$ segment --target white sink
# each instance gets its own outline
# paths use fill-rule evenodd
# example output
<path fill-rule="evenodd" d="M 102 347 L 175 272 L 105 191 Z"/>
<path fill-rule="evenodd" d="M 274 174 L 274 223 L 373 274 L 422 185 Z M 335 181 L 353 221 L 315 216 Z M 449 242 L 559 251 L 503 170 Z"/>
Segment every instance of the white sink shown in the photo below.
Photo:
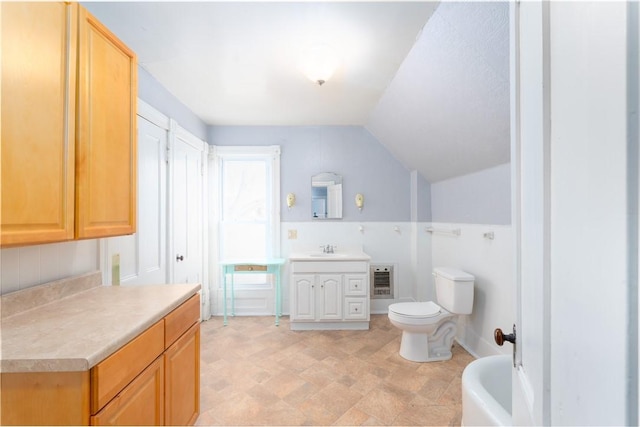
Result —
<path fill-rule="evenodd" d="M 340 252 L 330 253 L 318 252 L 314 251 L 308 252 L 295 252 L 289 255 L 289 259 L 293 261 L 317 261 L 324 260 L 328 261 L 332 260 L 339 261 L 369 261 L 370 259 L 369 255 L 365 254 L 364 252 L 355 250 L 354 251 L 346 250 Z"/>
<path fill-rule="evenodd" d="M 312 253 L 308 255 L 311 257 L 322 257 L 333 258 L 342 257 L 346 257 L 350 254 L 344 253 Z"/>

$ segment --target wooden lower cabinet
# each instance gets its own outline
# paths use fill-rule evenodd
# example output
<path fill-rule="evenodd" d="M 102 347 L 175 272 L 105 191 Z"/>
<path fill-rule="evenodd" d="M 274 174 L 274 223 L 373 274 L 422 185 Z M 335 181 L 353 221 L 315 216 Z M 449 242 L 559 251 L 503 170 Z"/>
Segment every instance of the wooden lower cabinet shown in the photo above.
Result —
<path fill-rule="evenodd" d="M 110 356 L 93 367 L 90 372 L 91 380 L 91 414 L 94 415 L 119 394 L 129 384 L 159 357 L 164 353 L 164 320 L 160 320 Z"/>
<path fill-rule="evenodd" d="M 200 384 L 200 296 L 196 294 L 87 372 L 34 372 L 0 373 L 0 425 L 193 425 L 199 414 Z"/>
<path fill-rule="evenodd" d="M 160 356 L 128 385 L 101 410 L 91 417 L 91 425 L 164 425 L 164 394 L 165 390 L 164 377 L 164 358 Z"/>
<path fill-rule="evenodd" d="M 193 425 L 199 414 L 200 369 L 199 365 L 200 343 L 200 326 L 198 322 L 190 328 L 187 332 L 165 351 L 164 357 L 165 363 L 165 425 Z"/>
<path fill-rule="evenodd" d="M 89 371 L 82 372 L 46 372 L 4 373 L 0 374 L 1 393 L 0 412 L 0 425 L 88 425 L 90 413 L 89 406 Z"/>

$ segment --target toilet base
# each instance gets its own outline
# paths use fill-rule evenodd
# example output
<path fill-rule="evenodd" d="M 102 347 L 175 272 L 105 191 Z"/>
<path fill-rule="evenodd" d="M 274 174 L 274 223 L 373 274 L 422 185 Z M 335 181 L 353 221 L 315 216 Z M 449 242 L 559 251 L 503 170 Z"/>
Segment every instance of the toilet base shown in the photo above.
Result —
<path fill-rule="evenodd" d="M 458 327 L 455 320 L 446 320 L 438 325 L 434 333 L 430 334 L 423 332 L 413 332 L 403 329 L 399 355 L 405 359 L 415 362 L 428 362 L 448 360 L 452 357 L 451 347 Z"/>

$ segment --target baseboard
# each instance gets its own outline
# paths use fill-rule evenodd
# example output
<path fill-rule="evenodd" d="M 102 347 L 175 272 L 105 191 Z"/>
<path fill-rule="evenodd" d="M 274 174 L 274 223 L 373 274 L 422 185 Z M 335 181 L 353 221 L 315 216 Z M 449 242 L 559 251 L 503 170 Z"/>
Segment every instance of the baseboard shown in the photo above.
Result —
<path fill-rule="evenodd" d="M 455 340 L 461 347 L 476 359 L 480 358 L 481 357 L 464 343 L 462 342 L 456 337 Z"/>
<path fill-rule="evenodd" d="M 508 352 L 502 351 L 494 342 L 490 342 L 478 335 L 471 328 L 465 328 L 463 333 L 456 337 L 455 341 L 469 353 L 476 358 L 484 357 L 503 354 L 508 354 Z"/>

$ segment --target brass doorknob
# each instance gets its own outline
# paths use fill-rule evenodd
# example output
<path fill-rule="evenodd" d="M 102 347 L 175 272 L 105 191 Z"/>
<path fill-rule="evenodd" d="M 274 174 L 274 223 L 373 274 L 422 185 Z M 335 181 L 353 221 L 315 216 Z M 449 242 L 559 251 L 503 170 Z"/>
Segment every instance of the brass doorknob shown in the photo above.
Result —
<path fill-rule="evenodd" d="M 514 330 L 512 334 L 504 334 L 502 330 L 499 328 L 495 329 L 494 334 L 494 339 L 496 343 L 500 346 L 502 346 L 503 345 L 505 341 L 512 342 L 510 343 L 515 344 L 516 340 L 515 326 L 514 325 Z"/>

